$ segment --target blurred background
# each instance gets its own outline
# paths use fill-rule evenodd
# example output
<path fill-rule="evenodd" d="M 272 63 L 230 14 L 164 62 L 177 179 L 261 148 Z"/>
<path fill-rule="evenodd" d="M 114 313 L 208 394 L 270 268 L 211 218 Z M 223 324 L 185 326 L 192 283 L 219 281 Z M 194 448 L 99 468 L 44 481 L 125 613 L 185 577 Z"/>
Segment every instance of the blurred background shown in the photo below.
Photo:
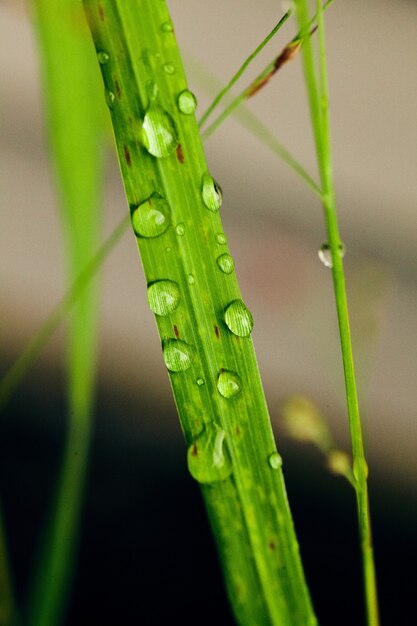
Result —
<path fill-rule="evenodd" d="M 342 238 L 347 248 L 345 260 L 354 349 L 370 473 L 370 490 L 383 625 L 405 626 L 412 623 L 416 506 L 417 305 L 416 256 L 417 86 L 417 5 L 413 0 L 335 2 L 326 15 L 335 177 Z M 99 372 L 95 432 L 80 555 L 69 624 L 138 624 L 150 626 L 166 623 L 232 625 L 216 558 L 197 487 L 187 473 L 184 447 L 153 318 L 146 302 L 145 285 L 133 235 L 128 232 L 103 266 Z M 362 624 L 360 565 L 357 544 L 354 495 L 344 480 L 329 474 L 318 451 L 289 440 L 282 425 L 282 403 L 293 394 L 305 394 L 320 408 L 341 448 L 349 450 L 343 379 L 330 271 L 321 264 L 316 253 L 326 237 L 319 200 L 294 173 L 232 118 L 206 144 L 207 163 L 224 191 L 223 220 L 244 298 L 255 318 L 254 339 L 278 445 L 284 459 L 286 482 L 313 597 L 322 626 Z M 60 228 L 44 133 L 36 47 L 26 7 L 20 0 L 0 2 L 1 211 L 0 236 L 0 372 L 6 371 L 65 291 Z M 0 486 L 18 591 L 22 593 L 62 450 L 65 430 L 64 326 L 49 343 L 0 419 Z M 210 102 L 196 60 L 225 83 L 283 14 L 280 2 L 171 0 L 168 4 L 201 114 Z M 315 177 L 316 167 L 300 60 L 289 64 L 248 104 Z M 110 233 L 126 212 L 126 206 L 109 135 L 102 237 Z M 268 45 L 243 80 L 242 87 L 291 40 L 295 27 L 292 22 Z M 204 615 L 198 612 L 204 595 Z"/>

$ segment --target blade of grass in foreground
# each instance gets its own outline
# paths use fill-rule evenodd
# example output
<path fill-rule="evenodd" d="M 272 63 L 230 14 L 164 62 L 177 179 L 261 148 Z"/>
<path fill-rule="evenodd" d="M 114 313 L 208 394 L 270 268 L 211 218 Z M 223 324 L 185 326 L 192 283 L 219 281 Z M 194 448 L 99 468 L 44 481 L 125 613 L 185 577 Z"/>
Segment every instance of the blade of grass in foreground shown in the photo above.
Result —
<path fill-rule="evenodd" d="M 221 204 L 221 190 L 208 172 L 194 114 L 196 99 L 188 90 L 172 25 L 164 2 L 145 0 L 85 0 L 87 15 L 101 65 L 107 100 L 111 112 L 122 174 L 148 286 L 148 303 L 155 314 L 163 351 L 188 448 L 187 458 L 190 473 L 200 483 L 224 568 L 226 584 L 237 620 L 243 626 L 303 626 L 316 624 L 301 565 L 299 553 L 282 477 L 281 461 L 276 449 L 251 340 L 252 316 L 242 301 L 218 211 Z"/>
<path fill-rule="evenodd" d="M 310 110 L 323 193 L 323 206 L 329 247 L 331 251 L 333 284 L 334 288 L 344 371 L 347 402 L 353 458 L 353 472 L 355 483 L 361 552 L 362 550 L 363 573 L 367 622 L 368 626 L 379 626 L 379 620 L 375 568 L 372 542 L 367 479 L 368 472 L 364 449 L 355 376 L 343 263 L 343 259 L 339 251 L 342 245 L 339 232 L 333 179 L 328 102 L 328 92 L 322 3 L 318 1 L 320 84 L 317 80 L 312 47 L 309 40 L 305 43 L 303 56 L 305 80 L 310 104 Z M 300 28 L 305 29 L 308 22 L 308 0 L 296 0 L 296 13 Z"/>
<path fill-rule="evenodd" d="M 99 211 L 102 161 L 100 145 L 104 118 L 100 97 L 99 77 L 81 6 L 77 0 L 34 0 L 32 6 L 40 52 L 45 105 L 47 110 L 49 136 L 60 201 L 69 281 L 74 280 L 98 246 L 99 228 Z M 77 552 L 77 543 L 90 439 L 96 364 L 96 352 L 98 299 L 97 284 L 93 283 L 78 301 L 71 318 L 67 341 L 68 428 L 63 460 L 58 479 L 48 522 L 44 532 L 29 591 L 27 624 L 31 626 L 55 626 L 62 620 L 71 586 L 73 567 Z"/>

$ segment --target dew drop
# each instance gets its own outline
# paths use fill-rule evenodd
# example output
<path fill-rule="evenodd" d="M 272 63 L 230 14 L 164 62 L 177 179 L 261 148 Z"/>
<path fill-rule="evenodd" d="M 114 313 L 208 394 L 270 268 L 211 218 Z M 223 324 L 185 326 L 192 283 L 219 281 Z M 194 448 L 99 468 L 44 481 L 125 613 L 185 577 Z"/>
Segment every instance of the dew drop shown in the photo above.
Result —
<path fill-rule="evenodd" d="M 196 382 L 198 386 L 202 386 L 206 383 L 205 382 L 203 378 L 198 378 L 196 381 Z"/>
<path fill-rule="evenodd" d="M 166 200 L 156 192 L 145 201 L 138 206 L 134 211 L 132 215 L 132 226 L 137 237 L 151 238 L 156 237 L 164 233 L 170 225 L 170 209 Z"/>
<path fill-rule="evenodd" d="M 163 341 L 163 356 L 167 369 L 172 372 L 182 372 L 187 370 L 191 365 L 194 353 L 194 349 L 190 345 L 183 341 L 178 339 L 168 339 Z"/>
<path fill-rule="evenodd" d="M 151 104 L 147 110 L 143 121 L 142 132 L 142 140 L 145 147 L 150 154 L 158 158 L 164 158 L 169 156 L 174 151 L 178 144 L 177 134 L 174 123 L 170 115 L 159 106 Z"/>
<path fill-rule="evenodd" d="M 104 65 L 108 63 L 110 59 L 110 57 L 108 53 L 104 51 L 99 51 L 98 53 L 97 51 L 97 56 L 98 60 L 101 65 Z"/>
<path fill-rule="evenodd" d="M 212 176 L 207 172 L 203 175 L 202 182 L 202 187 L 201 191 L 204 204 L 209 210 L 216 213 L 221 206 L 222 202 L 222 191 L 220 187 L 214 180 Z"/>
<path fill-rule="evenodd" d="M 229 304 L 224 313 L 224 320 L 230 331 L 234 334 L 240 337 L 249 337 L 253 328 L 253 319 L 252 314 L 241 299 L 236 299 Z"/>
<path fill-rule="evenodd" d="M 173 31 L 173 27 L 171 23 L 169 22 L 164 22 L 161 26 L 160 28 L 162 32 L 167 33 L 169 33 Z"/>
<path fill-rule="evenodd" d="M 171 63 L 167 63 L 163 65 L 163 69 L 165 73 L 170 75 L 174 74 L 176 70 L 175 69 L 174 65 L 170 64 Z"/>
<path fill-rule="evenodd" d="M 186 89 L 179 94 L 177 101 L 179 110 L 185 115 L 189 115 L 195 112 L 197 105 L 197 100 L 194 94 L 190 90 Z"/>
<path fill-rule="evenodd" d="M 221 245 L 223 245 L 227 244 L 227 237 L 223 234 L 225 233 L 218 233 L 216 236 L 216 242 Z"/>
<path fill-rule="evenodd" d="M 106 89 L 105 92 L 105 97 L 106 103 L 109 109 L 112 110 L 114 107 L 116 97 L 115 96 L 114 92 L 111 91 Z"/>
<path fill-rule="evenodd" d="M 219 374 L 217 381 L 217 388 L 220 394 L 225 398 L 231 398 L 235 396 L 240 393 L 242 387 L 242 383 L 241 379 L 238 374 L 232 371 L 228 370 L 222 370 Z"/>
<path fill-rule="evenodd" d="M 282 458 L 279 453 L 275 451 L 271 454 L 270 454 L 268 458 L 268 462 L 271 468 L 275 470 L 277 470 L 281 467 L 282 467 L 283 462 Z"/>
<path fill-rule="evenodd" d="M 226 435 L 225 431 L 215 424 L 209 424 L 188 448 L 187 457 L 188 468 L 192 477 L 200 483 L 205 484 L 215 483 L 226 479 L 232 474 L 232 466 L 225 439 Z"/>
<path fill-rule="evenodd" d="M 165 316 L 173 312 L 178 306 L 181 298 L 178 283 L 168 280 L 159 280 L 149 285 L 147 292 L 148 301 L 150 309 L 157 315 L 161 316 Z"/>
<path fill-rule="evenodd" d="M 220 255 L 217 259 L 217 263 L 221 270 L 226 274 L 231 274 L 234 270 L 234 261 L 232 257 L 227 253 Z"/>
<path fill-rule="evenodd" d="M 187 277 L 187 281 L 189 285 L 191 285 L 195 284 L 195 278 L 193 274 L 188 274 Z"/>
<path fill-rule="evenodd" d="M 176 229 L 176 234 L 180 236 L 183 236 L 185 232 L 185 225 L 182 223 L 181 223 L 177 225 L 175 231 Z"/>
<path fill-rule="evenodd" d="M 333 266 L 332 254 L 328 243 L 323 243 L 318 252 L 319 260 L 326 266 L 324 267 L 332 268 Z M 345 247 L 343 243 L 339 243 L 339 254 L 342 259 L 345 255 Z"/>

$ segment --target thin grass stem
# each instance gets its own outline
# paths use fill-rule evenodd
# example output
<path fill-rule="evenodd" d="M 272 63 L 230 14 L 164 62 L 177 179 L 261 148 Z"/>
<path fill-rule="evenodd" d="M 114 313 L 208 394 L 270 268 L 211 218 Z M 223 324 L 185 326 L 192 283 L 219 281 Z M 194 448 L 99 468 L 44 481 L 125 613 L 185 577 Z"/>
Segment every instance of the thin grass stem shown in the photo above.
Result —
<path fill-rule="evenodd" d="M 328 103 L 329 103 L 323 11 L 322 4 L 318 1 L 319 51 L 319 73 L 320 87 L 317 80 L 311 43 L 307 41 L 303 51 L 304 71 L 310 105 L 311 116 L 323 193 L 323 205 L 328 241 L 332 256 L 332 273 L 342 354 L 353 459 L 353 472 L 355 483 L 365 596 L 367 626 L 379 626 L 379 620 L 375 568 L 372 541 L 367 480 L 368 471 L 365 457 L 353 357 L 346 290 L 342 256 L 339 252 L 341 244 L 337 215 L 333 177 Z M 308 22 L 308 6 L 306 0 L 298 0 L 296 4 L 297 17 L 301 28 Z"/>

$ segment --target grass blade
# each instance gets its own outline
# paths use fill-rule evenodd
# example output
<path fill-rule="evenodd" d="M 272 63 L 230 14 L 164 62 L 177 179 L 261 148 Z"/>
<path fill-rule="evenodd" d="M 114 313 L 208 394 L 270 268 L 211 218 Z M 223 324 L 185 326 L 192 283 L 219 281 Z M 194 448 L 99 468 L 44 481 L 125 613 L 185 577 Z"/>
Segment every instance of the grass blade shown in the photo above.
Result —
<path fill-rule="evenodd" d="M 242 302 L 219 215 L 220 191 L 208 172 L 192 107 L 182 108 L 180 95 L 186 93 L 188 105 L 194 99 L 190 96 L 171 22 L 164 3 L 147 0 L 85 0 L 86 11 L 97 52 L 106 54 L 108 62 L 101 67 L 113 124 L 122 174 L 148 286 L 148 302 L 155 313 L 164 355 L 184 433 L 189 447 L 187 456 L 190 472 L 200 483 L 224 568 L 227 587 L 238 622 L 244 626 L 264 625 L 312 626 L 316 623 L 304 578 L 281 470 L 250 337 L 251 317 Z"/>
<path fill-rule="evenodd" d="M 332 274 L 339 328 L 346 392 L 353 460 L 353 472 L 355 483 L 360 541 L 362 557 L 366 607 L 367 626 L 379 626 L 379 620 L 375 568 L 372 542 L 367 479 L 368 472 L 364 449 L 352 349 L 346 289 L 342 257 L 339 253 L 341 242 L 338 225 L 333 177 L 328 104 L 328 93 L 323 13 L 322 4 L 318 2 L 320 85 L 317 80 L 312 47 L 310 41 L 306 42 L 303 53 L 304 71 L 310 106 L 310 110 L 323 192 L 323 206 L 327 233 L 332 259 Z M 305 28 L 308 21 L 308 0 L 297 0 L 296 5 L 297 18 L 301 28 Z"/>
<path fill-rule="evenodd" d="M 93 49 L 88 37 L 82 8 L 76 0 L 35 0 L 32 5 L 40 51 L 45 104 L 47 111 L 50 140 L 62 214 L 69 282 L 73 281 L 90 258 L 92 250 L 97 249 L 99 233 L 98 218 L 102 163 L 101 154 L 101 137 L 104 118 L 99 96 L 100 90 Z M 42 541 L 29 592 L 27 623 L 31 626 L 56 626 L 62 619 L 70 590 L 76 552 L 90 437 L 96 362 L 97 312 L 97 284 L 92 284 L 79 300 L 70 321 L 67 343 L 68 434 L 61 468 L 47 526 Z"/>

